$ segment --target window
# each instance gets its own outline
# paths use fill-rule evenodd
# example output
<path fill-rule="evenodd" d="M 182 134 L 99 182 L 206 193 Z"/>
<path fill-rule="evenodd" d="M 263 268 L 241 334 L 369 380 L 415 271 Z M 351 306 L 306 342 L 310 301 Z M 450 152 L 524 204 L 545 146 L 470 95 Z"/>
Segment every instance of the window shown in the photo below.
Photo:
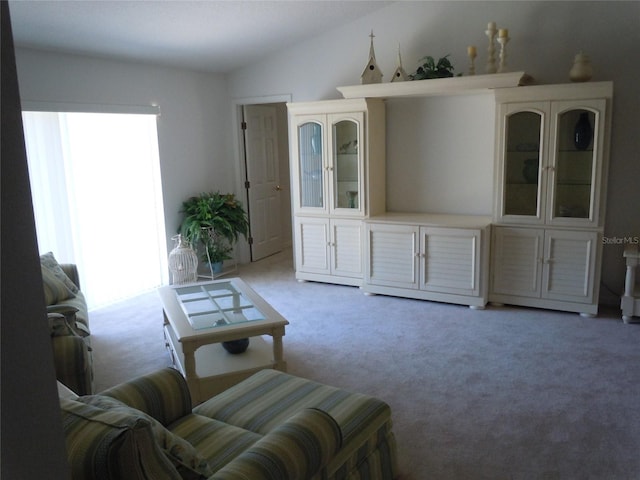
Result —
<path fill-rule="evenodd" d="M 41 254 L 52 250 L 59 262 L 76 263 L 79 269 L 81 287 L 90 310 L 148 291 L 168 281 L 166 244 L 156 125 L 156 115 L 139 114 L 33 112 L 23 112 L 23 118 L 38 243 Z"/>

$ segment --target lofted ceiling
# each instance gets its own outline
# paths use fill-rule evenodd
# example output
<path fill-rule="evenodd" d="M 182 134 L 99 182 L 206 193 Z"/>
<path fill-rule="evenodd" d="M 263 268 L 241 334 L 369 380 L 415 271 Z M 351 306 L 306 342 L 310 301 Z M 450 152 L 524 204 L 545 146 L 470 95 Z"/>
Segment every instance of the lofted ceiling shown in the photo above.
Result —
<path fill-rule="evenodd" d="M 307 0 L 272 1 L 208 0 L 194 1 L 186 0 L 9 0 L 14 40 L 16 46 L 135 61 L 220 73 L 226 73 L 258 61 L 261 57 L 291 46 L 364 16 L 391 3 L 387 1 L 347 1 Z"/>

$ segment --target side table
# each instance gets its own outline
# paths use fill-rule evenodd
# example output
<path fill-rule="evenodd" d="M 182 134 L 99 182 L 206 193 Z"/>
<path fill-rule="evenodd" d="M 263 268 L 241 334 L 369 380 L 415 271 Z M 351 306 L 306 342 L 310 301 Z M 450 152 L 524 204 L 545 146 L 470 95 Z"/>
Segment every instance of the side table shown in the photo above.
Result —
<path fill-rule="evenodd" d="M 626 260 L 625 291 L 621 299 L 622 320 L 626 323 L 632 323 L 637 321 L 632 318 L 640 316 L 640 286 L 636 282 L 636 271 L 640 263 L 640 253 L 638 244 L 626 244 L 623 255 Z"/>
<path fill-rule="evenodd" d="M 190 390 L 194 404 L 200 403 L 246 378 L 259 370 L 270 368 L 286 371 L 282 339 L 288 322 L 247 284 L 238 278 L 192 284 L 166 286 L 158 289 L 163 306 L 165 339 L 175 366 L 184 375 Z M 250 337 L 249 349 L 241 354 L 230 354 L 219 343 Z"/>

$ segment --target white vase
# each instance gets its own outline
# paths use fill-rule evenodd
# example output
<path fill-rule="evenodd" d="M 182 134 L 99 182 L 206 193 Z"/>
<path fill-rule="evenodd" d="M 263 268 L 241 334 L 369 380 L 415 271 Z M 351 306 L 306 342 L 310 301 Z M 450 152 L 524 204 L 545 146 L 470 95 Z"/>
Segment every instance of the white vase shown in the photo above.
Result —
<path fill-rule="evenodd" d="M 172 274 L 174 284 L 180 284 L 189 283 L 197 281 L 197 270 L 198 260 L 195 252 L 187 241 L 179 234 L 171 238 L 176 242 L 175 248 L 169 253 L 169 268 Z"/>
<path fill-rule="evenodd" d="M 570 80 L 574 82 L 584 82 L 588 81 L 592 78 L 593 72 L 590 60 L 588 56 L 581 52 L 576 55 L 574 59 L 574 63 L 569 73 Z"/>

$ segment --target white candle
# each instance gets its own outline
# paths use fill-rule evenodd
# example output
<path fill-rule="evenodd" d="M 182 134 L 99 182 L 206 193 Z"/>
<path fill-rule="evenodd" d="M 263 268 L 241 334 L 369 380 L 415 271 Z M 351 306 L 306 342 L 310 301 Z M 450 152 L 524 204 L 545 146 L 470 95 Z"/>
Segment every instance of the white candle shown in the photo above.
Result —
<path fill-rule="evenodd" d="M 468 56 L 471 57 L 475 57 L 477 54 L 476 46 L 472 45 L 467 47 Z"/>
<path fill-rule="evenodd" d="M 489 22 L 488 25 L 488 30 L 495 30 L 496 28 L 496 23 L 494 22 Z"/>
<path fill-rule="evenodd" d="M 508 29 L 500 29 L 499 32 L 499 37 L 505 38 L 508 37 Z"/>

